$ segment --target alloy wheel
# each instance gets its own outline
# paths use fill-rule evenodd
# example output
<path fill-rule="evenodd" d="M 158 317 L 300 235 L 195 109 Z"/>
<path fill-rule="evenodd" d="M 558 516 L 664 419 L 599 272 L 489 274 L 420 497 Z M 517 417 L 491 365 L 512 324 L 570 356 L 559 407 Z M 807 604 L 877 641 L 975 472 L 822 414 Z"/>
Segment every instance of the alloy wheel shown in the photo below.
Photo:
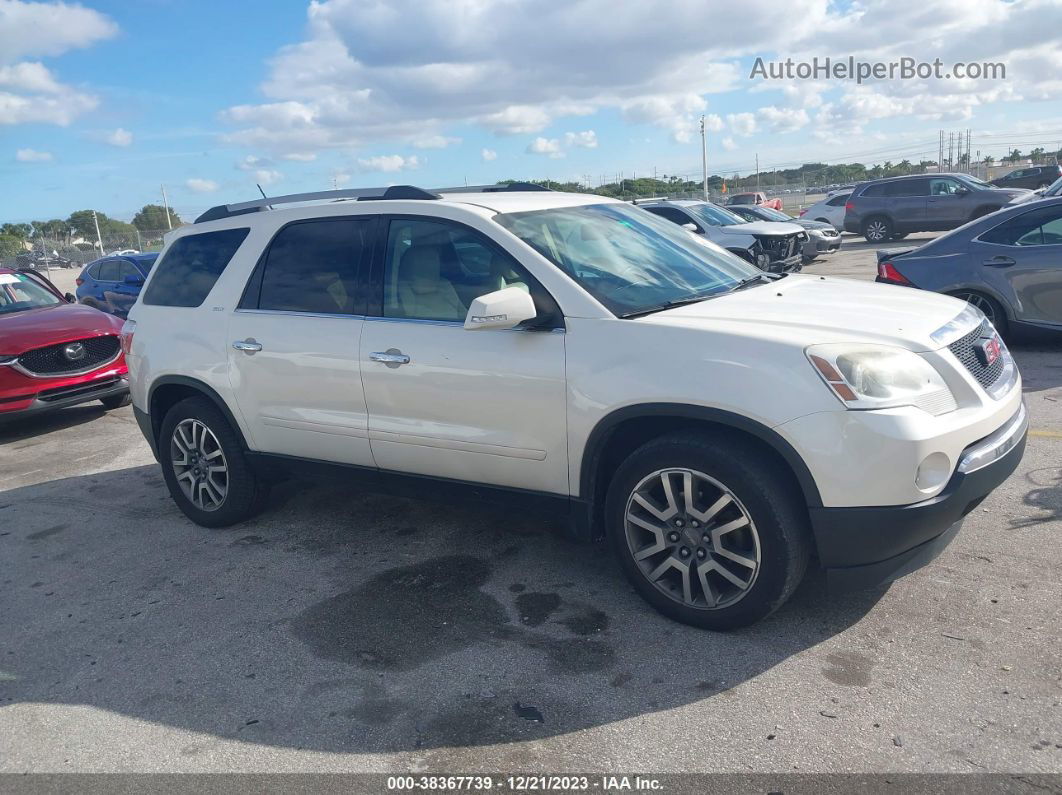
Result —
<path fill-rule="evenodd" d="M 206 424 L 196 418 L 189 418 L 181 421 L 173 430 L 170 447 L 172 467 L 178 484 L 187 499 L 197 508 L 204 511 L 214 511 L 221 507 L 227 496 L 229 484 L 227 461 L 218 439 Z"/>
<path fill-rule="evenodd" d="M 871 221 L 866 228 L 866 236 L 873 241 L 881 241 L 885 239 L 887 231 L 886 224 L 882 221 Z"/>
<path fill-rule="evenodd" d="M 760 568 L 760 547 L 758 533 L 748 511 L 735 494 L 714 478 L 692 469 L 673 468 L 656 471 L 641 480 L 628 498 L 624 522 L 627 547 L 641 573 L 653 586 L 671 599 L 688 607 L 711 610 L 730 606 L 744 597 L 753 586 Z"/>
<path fill-rule="evenodd" d="M 970 305 L 981 311 L 996 328 L 997 320 L 994 302 L 981 294 L 969 292 L 971 293 L 956 293 L 955 297 L 965 301 Z"/>

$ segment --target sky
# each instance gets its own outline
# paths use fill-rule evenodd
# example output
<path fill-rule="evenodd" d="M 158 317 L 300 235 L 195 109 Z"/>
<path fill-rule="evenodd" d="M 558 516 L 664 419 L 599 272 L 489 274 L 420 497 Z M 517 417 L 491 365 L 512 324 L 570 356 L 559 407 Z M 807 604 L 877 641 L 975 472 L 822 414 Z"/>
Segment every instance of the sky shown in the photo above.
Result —
<path fill-rule="evenodd" d="M 616 176 L 699 175 L 701 166 L 700 116 L 707 120 L 709 173 L 729 173 L 804 163 L 936 159 L 939 130 L 972 132 L 972 151 L 999 157 L 1011 148 L 1062 148 L 1062 0 L 742 0 L 669 0 L 665 3 L 601 0 L 261 0 L 255 4 L 196 0 L 89 0 L 83 3 L 0 1 L 0 222 L 62 217 L 89 207 L 127 221 L 145 203 L 160 203 L 164 184 L 170 204 L 187 220 L 212 205 L 258 197 L 257 183 L 269 194 L 407 183 L 426 187 L 489 183 L 499 179 L 614 180 Z M 849 58 L 884 63 L 906 56 L 921 61 L 1004 63 L 1006 79 L 765 80 L 749 76 L 756 60 Z"/>

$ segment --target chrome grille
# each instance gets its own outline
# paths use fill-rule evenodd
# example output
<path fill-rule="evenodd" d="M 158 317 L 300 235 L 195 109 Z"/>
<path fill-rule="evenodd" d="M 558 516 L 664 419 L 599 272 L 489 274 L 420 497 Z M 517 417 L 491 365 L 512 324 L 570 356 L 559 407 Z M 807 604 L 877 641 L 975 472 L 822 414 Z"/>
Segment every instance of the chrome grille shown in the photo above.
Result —
<path fill-rule="evenodd" d="M 19 356 L 18 363 L 24 370 L 32 374 L 42 376 L 60 375 L 87 371 L 115 359 L 119 352 L 120 343 L 117 336 L 110 335 L 72 341 L 31 350 Z M 81 345 L 82 354 L 78 355 L 77 349 L 69 350 L 72 346 Z"/>
<path fill-rule="evenodd" d="M 1001 342 L 1001 355 L 990 365 L 983 365 L 977 355 L 975 345 L 980 339 L 990 339 L 997 334 L 986 318 L 979 327 L 948 346 L 949 350 L 953 353 L 983 388 L 987 389 L 997 382 L 1003 373 L 1009 353 Z"/>

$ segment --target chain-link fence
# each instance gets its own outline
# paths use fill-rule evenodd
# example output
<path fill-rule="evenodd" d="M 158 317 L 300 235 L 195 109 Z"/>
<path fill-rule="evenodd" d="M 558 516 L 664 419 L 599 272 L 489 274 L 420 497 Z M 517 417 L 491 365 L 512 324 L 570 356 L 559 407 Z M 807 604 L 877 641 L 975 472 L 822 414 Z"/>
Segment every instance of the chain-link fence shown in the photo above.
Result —
<path fill-rule="evenodd" d="M 107 255 L 157 251 L 161 250 L 164 236 L 170 230 L 137 230 L 133 233 L 124 233 L 117 235 L 101 235 L 100 239 L 87 239 L 74 233 L 60 237 L 34 236 L 6 246 L 0 253 L 0 267 L 46 271 L 55 269 L 80 268 L 92 261 Z"/>

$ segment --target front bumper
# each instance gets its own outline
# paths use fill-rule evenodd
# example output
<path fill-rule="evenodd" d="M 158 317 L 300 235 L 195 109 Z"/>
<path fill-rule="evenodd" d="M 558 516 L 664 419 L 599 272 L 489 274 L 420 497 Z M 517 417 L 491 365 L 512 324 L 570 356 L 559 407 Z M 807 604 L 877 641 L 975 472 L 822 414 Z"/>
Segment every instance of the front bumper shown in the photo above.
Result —
<path fill-rule="evenodd" d="M 18 400 L 16 407 L 4 409 L 4 405 L 0 403 L 0 424 L 29 416 L 82 404 L 129 392 L 129 381 L 124 371 L 120 373 L 111 373 L 95 379 L 65 386 L 43 389 L 34 396 Z"/>
<path fill-rule="evenodd" d="M 797 253 L 787 258 L 774 260 L 769 263 L 765 270 L 772 273 L 780 273 L 799 272 L 803 266 L 803 257 L 802 253 Z"/>
<path fill-rule="evenodd" d="M 826 571 L 829 585 L 836 590 L 853 590 L 883 584 L 913 571 L 934 559 L 959 531 L 963 519 L 1016 469 L 1024 453 L 1029 422 L 1023 403 L 1017 414 L 995 432 L 964 449 L 956 470 L 943 490 L 933 498 L 909 505 L 861 507 L 820 507 L 808 509 L 821 563 Z"/>

